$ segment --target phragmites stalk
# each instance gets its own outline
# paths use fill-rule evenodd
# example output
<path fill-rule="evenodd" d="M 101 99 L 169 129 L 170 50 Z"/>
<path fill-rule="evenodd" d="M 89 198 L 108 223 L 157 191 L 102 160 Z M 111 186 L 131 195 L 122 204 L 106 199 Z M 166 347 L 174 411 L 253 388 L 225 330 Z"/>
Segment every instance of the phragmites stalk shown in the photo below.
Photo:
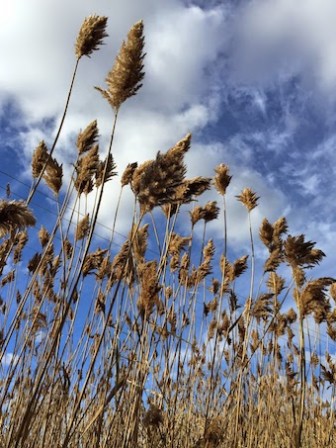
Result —
<path fill-rule="evenodd" d="M 103 16 L 91 15 L 84 19 L 83 23 L 78 34 L 75 46 L 75 53 L 77 58 L 79 59 L 83 56 L 89 57 L 103 43 L 103 39 L 109 35 L 105 32 L 108 18 Z"/>
<path fill-rule="evenodd" d="M 134 258 L 137 262 L 143 262 L 147 248 L 148 230 L 148 224 L 146 224 L 140 228 L 134 233 L 136 229 L 137 226 L 133 225 L 133 227 L 130 233 L 130 241 L 132 241 L 132 247 Z"/>
<path fill-rule="evenodd" d="M 305 236 L 302 234 L 298 236 L 293 236 L 289 235 L 284 243 L 285 260 L 292 268 L 297 267 L 309 268 L 319 264 L 319 263 L 325 255 L 322 250 L 314 248 L 315 242 L 305 241 Z"/>
<path fill-rule="evenodd" d="M 134 265 L 133 259 L 131 251 L 131 244 L 129 240 L 126 240 L 123 244 L 119 252 L 115 256 L 112 262 L 111 269 L 111 274 L 110 283 L 112 284 L 116 281 L 123 280 L 130 288 L 134 282 L 135 278 Z"/>
<path fill-rule="evenodd" d="M 283 260 L 283 254 L 280 249 L 276 248 L 271 253 L 264 265 L 264 272 L 271 272 L 276 270 L 279 266 Z"/>
<path fill-rule="evenodd" d="M 158 294 L 161 288 L 157 280 L 157 261 L 151 261 L 140 265 L 139 264 L 138 273 L 141 285 L 140 293 L 137 304 L 140 313 L 142 317 L 148 319 L 153 310 L 154 306 L 159 306 L 160 300 Z"/>
<path fill-rule="evenodd" d="M 23 248 L 24 248 L 28 240 L 28 236 L 26 231 L 22 231 L 18 233 L 17 232 L 15 239 L 15 244 L 16 246 L 14 251 L 13 258 L 14 263 L 19 263 L 17 262 L 21 261 Z"/>
<path fill-rule="evenodd" d="M 324 320 L 326 320 L 327 315 L 331 307 L 329 301 L 327 297 L 326 290 L 334 281 L 334 279 L 329 277 L 323 277 L 307 282 L 300 295 L 298 304 L 301 312 L 302 318 L 312 313 L 314 314 L 315 319 L 320 323 Z"/>
<path fill-rule="evenodd" d="M 86 237 L 88 234 L 90 226 L 89 214 L 86 214 L 82 220 L 80 220 L 77 226 L 76 233 L 76 240 L 80 240 Z"/>
<path fill-rule="evenodd" d="M 38 234 L 39 239 L 42 247 L 45 247 L 47 244 L 50 238 L 50 235 L 46 228 L 43 226 L 42 226 L 39 231 Z"/>
<path fill-rule="evenodd" d="M 253 210 L 258 204 L 258 201 L 259 197 L 249 188 L 244 188 L 241 193 L 241 194 L 237 196 L 237 199 L 246 207 L 249 212 Z"/>
<path fill-rule="evenodd" d="M 146 161 L 138 167 L 134 171 L 130 185 L 133 192 L 139 201 L 142 211 L 151 211 L 155 206 L 180 202 L 177 196 L 178 189 L 182 184 L 184 180 L 186 169 L 184 162 L 184 155 L 190 146 L 191 135 L 187 134 L 183 139 L 178 142 L 164 154 L 158 153 L 155 160 Z M 191 194 L 201 194 L 210 182 L 204 182 L 204 178 L 196 178 L 189 181 L 188 188 L 190 188 Z"/>
<path fill-rule="evenodd" d="M 208 275 L 212 272 L 212 269 L 211 262 L 215 252 L 215 247 L 212 239 L 210 239 L 205 247 L 204 246 L 203 253 L 203 260 L 197 270 L 196 275 L 197 282 L 201 281 Z"/>
<path fill-rule="evenodd" d="M 99 149 L 98 145 L 96 144 L 81 158 L 77 162 L 75 168 L 77 176 L 74 182 L 74 186 L 79 194 L 83 193 L 87 195 L 93 190 L 93 179 L 97 174 L 98 167 L 99 163 L 99 157 L 98 153 Z"/>
<path fill-rule="evenodd" d="M 131 182 L 135 169 L 138 167 L 138 163 L 136 162 L 135 162 L 127 165 L 122 175 L 121 180 L 121 186 L 123 187 L 127 185 Z"/>
<path fill-rule="evenodd" d="M 143 22 L 140 21 L 133 25 L 128 34 L 126 42 L 123 42 L 122 46 L 117 56 L 113 67 L 106 77 L 107 90 L 97 87 L 96 88 L 116 111 L 123 103 L 130 97 L 135 95 L 142 85 L 141 81 L 144 79 L 144 66 L 143 62 L 145 55 L 143 51 L 144 47 Z"/>
<path fill-rule="evenodd" d="M 217 219 L 219 212 L 219 208 L 216 201 L 209 201 L 204 207 L 204 214 L 203 218 L 205 222 L 209 222 Z"/>
<path fill-rule="evenodd" d="M 24 230 L 26 227 L 35 225 L 36 221 L 32 213 L 28 208 L 24 201 L 20 201 L 12 200 L 13 201 L 0 200 L 0 237 L 3 237 L 7 233 L 18 230 Z"/>
<path fill-rule="evenodd" d="M 97 188 L 98 187 L 104 183 L 108 182 L 113 177 L 117 175 L 116 170 L 115 172 L 116 166 L 112 154 L 109 154 L 107 158 L 103 161 L 99 161 L 97 168 L 96 175 L 95 173 L 96 180 L 95 184 Z"/>
<path fill-rule="evenodd" d="M 237 259 L 233 264 L 233 280 L 237 278 L 244 273 L 247 269 L 248 265 L 247 266 L 248 254 Z"/>
<path fill-rule="evenodd" d="M 175 203 L 185 204 L 189 203 L 193 200 L 195 196 L 199 196 L 206 191 L 210 189 L 211 183 L 211 179 L 205 177 L 200 176 L 189 179 L 186 179 L 181 185 L 177 187 L 174 197 L 172 197 L 172 202 Z"/>
<path fill-rule="evenodd" d="M 49 188 L 56 194 L 57 196 L 61 188 L 62 184 L 63 171 L 62 164 L 59 164 L 55 158 L 49 157 L 47 162 L 46 169 L 43 175 L 43 177 Z"/>
<path fill-rule="evenodd" d="M 216 174 L 214 179 L 214 183 L 215 187 L 219 194 L 224 195 L 226 194 L 226 190 L 229 185 L 232 178 L 232 177 L 229 173 L 229 168 L 228 166 L 224 164 L 220 164 L 215 168 L 215 172 Z"/>
<path fill-rule="evenodd" d="M 277 296 L 282 292 L 285 287 L 285 280 L 275 272 L 270 272 L 266 284 L 270 291 L 276 296 Z"/>
<path fill-rule="evenodd" d="M 261 225 L 260 229 L 259 234 L 261 240 L 270 251 L 272 250 L 272 246 L 273 240 L 274 229 L 271 223 L 265 218 L 264 218 Z"/>
<path fill-rule="evenodd" d="M 36 148 L 33 153 L 31 165 L 32 167 L 32 174 L 33 178 L 38 178 L 43 170 L 44 166 L 47 161 L 49 156 L 47 147 L 44 141 L 42 140 Z"/>
<path fill-rule="evenodd" d="M 204 215 L 204 208 L 201 206 L 195 206 L 192 211 L 188 212 L 190 213 L 191 222 L 193 228 L 197 222 L 203 219 Z"/>
<path fill-rule="evenodd" d="M 82 132 L 79 133 L 76 144 L 77 144 L 78 151 L 79 155 L 84 154 L 82 153 L 86 152 L 92 148 L 92 146 L 96 144 L 98 140 L 98 131 L 97 120 L 93 120 Z"/>
<path fill-rule="evenodd" d="M 93 270 L 98 269 L 100 268 L 103 262 L 107 249 L 102 249 L 98 248 L 94 253 L 88 254 L 86 258 L 83 266 L 82 271 L 83 276 L 85 276 L 92 272 Z"/>

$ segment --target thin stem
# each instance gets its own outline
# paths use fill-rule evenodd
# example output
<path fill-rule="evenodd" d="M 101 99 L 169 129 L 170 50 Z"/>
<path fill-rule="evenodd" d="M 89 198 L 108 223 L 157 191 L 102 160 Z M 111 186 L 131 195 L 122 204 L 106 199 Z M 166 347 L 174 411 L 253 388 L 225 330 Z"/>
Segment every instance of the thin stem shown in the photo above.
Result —
<path fill-rule="evenodd" d="M 49 154 L 48 159 L 45 163 L 41 171 L 28 196 L 26 202 L 27 206 L 31 201 L 34 196 L 37 189 L 41 181 L 49 161 L 55 149 L 62 130 L 65 119 L 67 113 L 74 84 L 75 79 L 77 72 L 80 58 L 77 58 L 73 72 L 71 81 L 63 113 L 58 130 L 51 148 Z"/>

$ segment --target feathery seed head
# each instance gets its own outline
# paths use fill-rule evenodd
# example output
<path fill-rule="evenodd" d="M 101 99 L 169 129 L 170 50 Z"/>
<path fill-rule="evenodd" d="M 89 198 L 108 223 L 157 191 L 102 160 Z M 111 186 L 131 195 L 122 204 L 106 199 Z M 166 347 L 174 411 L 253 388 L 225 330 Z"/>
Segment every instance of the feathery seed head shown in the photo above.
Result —
<path fill-rule="evenodd" d="M 261 240 L 265 245 L 266 247 L 270 248 L 272 244 L 273 240 L 273 236 L 274 230 L 272 224 L 265 218 L 264 218 L 261 225 L 260 229 L 259 234 Z"/>
<path fill-rule="evenodd" d="M 33 153 L 31 165 L 32 167 L 32 174 L 33 178 L 38 178 L 43 170 L 44 166 L 48 159 L 48 150 L 46 145 L 44 141 L 42 140 L 36 148 Z"/>
<path fill-rule="evenodd" d="M 48 242 L 50 237 L 49 233 L 45 227 L 43 226 L 42 226 L 38 233 L 38 236 L 42 247 L 44 247 L 46 246 Z"/>
<path fill-rule="evenodd" d="M 91 149 L 91 147 L 97 143 L 98 137 L 98 131 L 97 120 L 93 120 L 84 130 L 85 131 L 80 132 L 77 139 L 77 146 L 79 155 L 80 155 L 87 151 Z"/>
<path fill-rule="evenodd" d="M 289 235 L 284 243 L 284 248 L 285 258 L 288 264 L 292 267 L 299 266 L 304 268 L 308 268 L 312 267 L 320 262 L 325 255 L 321 250 L 314 248 L 315 242 L 305 241 L 305 236 L 302 234 L 298 236 L 293 236 Z"/>
<path fill-rule="evenodd" d="M 126 42 L 124 42 L 117 56 L 113 67 L 107 76 L 106 80 L 107 86 L 106 90 L 99 87 L 95 87 L 116 111 L 123 103 L 130 97 L 135 95 L 142 85 L 141 82 L 144 77 L 144 66 L 143 62 L 145 55 L 143 51 L 144 47 L 143 22 L 140 21 L 133 25 L 128 34 Z"/>
<path fill-rule="evenodd" d="M 157 280 L 157 261 L 150 261 L 142 265 L 140 270 L 138 270 L 141 286 L 140 294 L 137 303 L 138 308 L 143 318 L 149 319 L 155 305 L 159 307 L 160 300 L 158 294 L 161 288 Z"/>
<path fill-rule="evenodd" d="M 80 220 L 77 226 L 76 233 L 76 240 L 80 240 L 86 237 L 88 234 L 90 226 L 90 223 L 89 214 L 86 214 L 82 220 Z"/>
<path fill-rule="evenodd" d="M 281 277 L 275 272 L 270 272 L 268 279 L 266 283 L 267 286 L 274 295 L 277 296 L 281 293 L 284 288 L 285 284 L 285 280 Z"/>
<path fill-rule="evenodd" d="M 214 180 L 215 187 L 217 190 L 219 194 L 224 195 L 226 194 L 226 190 L 229 185 L 232 178 L 232 177 L 229 173 L 229 168 L 228 166 L 224 164 L 220 164 L 215 168 L 215 172 L 216 174 Z"/>
<path fill-rule="evenodd" d="M 43 177 L 45 181 L 49 188 L 53 191 L 55 195 L 58 195 L 61 188 L 62 184 L 63 171 L 62 164 L 59 164 L 56 159 L 52 157 L 48 157 L 46 168 Z"/>
<path fill-rule="evenodd" d="M 75 47 L 75 53 L 77 58 L 79 59 L 83 56 L 89 56 L 103 43 L 103 39 L 109 35 L 106 32 L 107 21 L 108 19 L 107 17 L 94 15 L 91 15 L 85 18 L 77 37 Z"/>
<path fill-rule="evenodd" d="M 136 162 L 132 163 L 129 163 L 125 169 L 122 175 L 121 180 L 121 186 L 123 187 L 129 184 L 131 181 L 133 177 L 133 174 L 135 170 L 138 166 L 138 163 Z"/>
<path fill-rule="evenodd" d="M 87 195 L 93 190 L 93 178 L 97 176 L 97 173 L 99 165 L 99 156 L 98 154 L 99 148 L 98 144 L 96 144 L 90 148 L 90 150 L 85 153 L 85 155 L 78 160 L 75 166 L 77 176 L 74 182 L 74 186 L 79 194 L 83 193 Z"/>
<path fill-rule="evenodd" d="M 12 200 L 13 201 L 0 200 L 0 237 L 3 237 L 7 233 L 12 231 L 24 229 L 28 226 L 32 226 L 35 225 L 36 221 L 32 213 L 28 208 L 24 201 L 20 201 Z"/>
<path fill-rule="evenodd" d="M 98 162 L 96 171 L 95 176 L 96 181 L 95 182 L 96 187 L 98 187 L 104 183 L 108 182 L 111 178 L 117 175 L 117 172 L 115 171 L 116 167 L 112 154 L 110 152 L 107 159 Z"/>
<path fill-rule="evenodd" d="M 208 222 L 217 219 L 219 212 L 219 208 L 216 201 L 209 201 L 204 207 L 204 214 L 203 218 L 205 222 Z"/>
<path fill-rule="evenodd" d="M 189 212 L 190 214 L 192 226 L 193 226 L 199 221 L 203 219 L 204 215 L 204 210 L 202 206 L 195 206 L 193 210 Z"/>
<path fill-rule="evenodd" d="M 100 268 L 102 264 L 107 251 L 107 249 L 102 249 L 98 248 L 95 252 L 91 253 L 86 256 L 84 264 L 82 270 L 82 272 L 83 278 L 94 270 Z"/>
<path fill-rule="evenodd" d="M 248 254 L 237 259 L 233 264 L 233 271 L 234 279 L 238 278 L 241 275 L 245 272 L 248 266 L 247 267 Z"/>
<path fill-rule="evenodd" d="M 208 179 L 200 177 L 184 181 L 186 171 L 186 167 L 183 160 L 184 152 L 188 149 L 189 133 L 187 138 L 182 140 L 164 154 L 158 152 L 156 159 L 147 161 L 143 163 L 135 169 L 130 183 L 131 189 L 139 201 L 142 211 L 150 211 L 156 206 L 162 206 L 166 204 L 174 205 L 189 202 L 192 196 L 200 194 L 208 188 L 209 183 Z M 176 209 L 172 207 L 165 211 L 171 215 Z"/>
<path fill-rule="evenodd" d="M 284 233 L 287 233 L 288 228 L 287 221 L 285 217 L 281 217 L 273 224 L 274 232 L 275 236 L 279 237 L 280 236 Z"/>
<path fill-rule="evenodd" d="M 244 188 L 241 193 L 240 195 L 236 196 L 239 201 L 246 207 L 249 212 L 251 211 L 258 205 L 258 201 L 259 197 L 249 188 Z"/>
<path fill-rule="evenodd" d="M 264 265 L 264 272 L 271 272 L 276 270 L 283 260 L 283 255 L 282 251 L 278 248 L 275 249 L 271 251 L 270 256 L 269 256 Z"/>

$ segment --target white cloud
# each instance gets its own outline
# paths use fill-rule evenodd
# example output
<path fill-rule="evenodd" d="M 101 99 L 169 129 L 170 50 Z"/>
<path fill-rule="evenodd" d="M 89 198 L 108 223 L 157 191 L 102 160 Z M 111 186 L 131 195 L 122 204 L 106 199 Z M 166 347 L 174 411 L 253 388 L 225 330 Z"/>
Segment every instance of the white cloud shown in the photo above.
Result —
<path fill-rule="evenodd" d="M 241 45 L 238 60 L 242 67 L 249 67 L 249 75 L 256 74 L 270 80 L 275 77 L 283 79 L 293 74 L 299 73 L 303 74 L 307 80 L 313 80 L 322 90 L 334 88 L 336 81 L 336 64 L 334 55 L 336 50 L 336 30 L 334 24 L 336 13 L 336 3 L 332 0 L 306 0 L 302 2 L 287 0 L 254 0 L 244 7 L 238 21 L 241 31 Z"/>
<path fill-rule="evenodd" d="M 75 149 L 74 144 L 76 133 L 97 117 L 101 136 L 101 151 L 105 153 L 113 116 L 111 108 L 93 87 L 97 85 L 104 86 L 104 78 L 112 66 L 116 54 L 131 25 L 139 19 L 144 19 L 146 44 L 145 75 L 144 84 L 137 97 L 131 99 L 122 108 L 116 133 L 113 153 L 120 174 L 127 163 L 155 157 L 157 150 L 165 151 L 188 132 L 199 131 L 217 117 L 218 95 L 211 81 L 215 63 L 226 39 L 225 26 L 227 15 L 225 8 L 216 6 L 205 9 L 184 4 L 181 0 L 142 0 L 134 3 L 130 0 L 121 3 L 116 1 L 98 0 L 93 7 L 90 1 L 73 0 L 70 4 L 64 0 L 57 2 L 34 0 L 28 3 L 23 0 L 5 0 L 5 12 L 0 19 L 0 38 L 3 50 L 2 63 L 4 69 L 0 71 L 0 98 L 14 100 L 22 114 L 21 123 L 25 126 L 19 135 L 28 161 L 41 138 L 50 144 L 55 135 L 62 112 L 75 60 L 74 45 L 77 33 L 85 16 L 94 13 L 109 16 L 108 37 L 100 51 L 80 61 L 78 75 L 61 139 L 55 155 L 64 162 L 64 171 L 69 174 Z M 115 180 L 108 186 L 99 217 L 104 222 L 111 222 L 111 212 L 115 207 L 118 187 Z M 120 214 L 120 227 L 128 219 L 133 202 L 126 193 L 124 204 L 125 211 Z"/>
<path fill-rule="evenodd" d="M 105 151 L 112 120 L 112 112 L 109 106 L 93 88 L 94 84 L 104 86 L 104 78 L 112 66 L 115 55 L 130 26 L 140 18 L 144 19 L 146 39 L 146 74 L 143 86 L 138 95 L 123 106 L 121 111 L 113 150 L 118 172 L 122 173 L 126 163 L 154 158 L 157 151 L 165 151 L 188 132 L 198 133 L 218 118 L 220 111 L 221 82 L 226 83 L 225 75 L 234 76 L 238 94 L 246 96 L 263 117 L 267 119 L 270 107 L 268 98 L 259 79 L 253 88 L 238 83 L 245 76 L 251 80 L 256 73 L 267 77 L 288 76 L 312 63 L 314 76 L 322 86 L 327 87 L 332 79 L 336 80 L 336 69 L 331 58 L 335 31 L 332 20 L 336 5 L 330 0 L 309 0 L 299 4 L 290 0 L 256 0 L 244 6 L 235 17 L 225 5 L 203 8 L 187 5 L 181 0 L 146 0 L 136 1 L 96 0 L 94 7 L 89 0 L 60 1 L 42 0 L 4 0 L 4 11 L 0 18 L 0 40 L 3 48 L 0 75 L 0 99 L 10 98 L 15 100 L 22 113 L 21 122 L 26 128 L 20 135 L 27 159 L 42 138 L 50 143 L 55 133 L 61 114 L 74 62 L 74 42 L 83 18 L 92 12 L 109 16 L 109 37 L 100 51 L 81 61 L 73 96 L 56 156 L 63 159 L 65 171 L 69 172 L 75 151 L 74 144 L 76 133 L 97 117 L 101 136 L 101 149 Z M 247 168 L 253 161 L 255 151 L 254 142 L 278 156 L 295 131 L 298 119 L 288 112 L 286 123 L 278 128 L 270 127 L 267 131 L 239 132 L 222 143 L 200 144 L 195 137 L 188 158 L 189 175 L 212 175 L 214 166 L 222 162 L 228 163 L 234 176 L 229 200 L 231 236 L 236 242 L 249 238 L 244 223 L 244 209 L 233 196 L 246 186 L 251 186 L 261 196 L 260 205 L 254 213 L 256 228 L 263 215 L 271 220 L 291 211 L 286 206 L 288 199 L 274 184 L 274 177 L 269 173 L 261 177 L 257 168 Z M 118 193 L 115 178 L 108 186 L 99 218 L 105 223 L 111 223 Z M 235 35 L 234 46 L 236 65 L 223 72 L 218 60 L 225 50 L 232 35 Z M 130 194 L 125 194 L 120 219 L 120 229 L 128 222 L 133 202 Z M 313 183 L 302 185 L 307 192 L 319 186 L 316 175 Z M 51 129 L 42 121 L 53 118 Z"/>
<path fill-rule="evenodd" d="M 82 111 L 82 115 L 89 115 L 101 109 L 101 102 L 98 93 L 92 90 L 93 85 L 102 85 L 107 72 L 111 67 L 116 53 L 130 26 L 142 17 L 145 23 L 146 45 L 146 77 L 141 94 L 141 107 L 162 111 L 168 111 L 173 114 L 179 109 L 201 100 L 204 94 L 208 92 L 204 71 L 216 58 L 225 37 L 223 30 L 225 19 L 224 11 L 220 8 L 204 11 L 197 7 L 186 7 L 179 1 L 172 2 L 144 0 L 135 3 L 128 1 L 124 2 L 122 8 L 117 1 L 98 0 L 95 5 L 95 12 L 107 15 L 109 19 L 109 36 L 104 47 L 89 60 L 82 60 L 70 113 Z M 25 118 L 31 123 L 52 116 L 59 115 L 63 105 L 75 60 L 73 51 L 75 39 L 81 23 L 85 16 L 93 12 L 91 2 L 75 0 L 70 4 L 64 0 L 53 2 L 37 0 L 28 3 L 22 0 L 5 0 L 6 12 L 0 20 L 0 37 L 2 44 L 3 69 L 0 73 L 0 92 L 2 96 L 9 95 L 17 101 L 25 114 Z"/>

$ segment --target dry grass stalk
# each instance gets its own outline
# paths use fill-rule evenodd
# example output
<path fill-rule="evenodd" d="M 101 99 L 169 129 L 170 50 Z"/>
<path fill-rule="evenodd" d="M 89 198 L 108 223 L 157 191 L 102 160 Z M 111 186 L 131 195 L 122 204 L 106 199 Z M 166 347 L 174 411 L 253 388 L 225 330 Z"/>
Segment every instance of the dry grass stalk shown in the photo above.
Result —
<path fill-rule="evenodd" d="M 233 177 L 229 175 L 229 168 L 228 166 L 224 164 L 220 164 L 215 168 L 215 172 L 216 174 L 214 180 L 214 184 L 219 194 L 224 195 L 226 194 L 227 187 L 228 187 L 230 183 L 232 178 Z"/>
<path fill-rule="evenodd" d="M 63 172 L 62 165 L 58 163 L 56 159 L 52 157 L 49 156 L 47 162 L 46 168 L 43 177 L 46 183 L 49 187 L 55 194 L 56 195 L 58 195 L 60 190 L 62 186 L 62 182 Z"/>
<path fill-rule="evenodd" d="M 127 165 L 121 177 L 121 186 L 123 187 L 129 184 L 130 184 L 131 181 L 133 177 L 134 172 L 138 166 L 138 164 L 139 163 L 135 162 Z"/>
<path fill-rule="evenodd" d="M 112 179 L 112 177 L 116 176 L 117 174 L 115 170 L 116 169 L 116 165 L 114 162 L 112 154 L 108 154 L 107 160 L 99 161 L 95 175 L 96 180 L 95 183 L 96 187 L 100 187 L 102 184 L 107 182 Z"/>
<path fill-rule="evenodd" d="M 39 229 L 38 235 L 42 248 L 46 246 L 50 238 L 50 235 L 46 228 L 43 226 Z"/>
<path fill-rule="evenodd" d="M 48 150 L 46 145 L 44 141 L 42 140 L 36 148 L 33 153 L 31 167 L 32 165 L 32 175 L 35 179 L 39 177 L 42 172 L 45 165 L 49 157 Z"/>
<path fill-rule="evenodd" d="M 6 234 L 18 230 L 22 230 L 29 226 L 35 226 L 36 220 L 31 212 L 23 201 L 19 201 L 11 200 L 13 201 L 0 200 L 0 237 L 2 237 Z"/>
<path fill-rule="evenodd" d="M 78 193 L 88 195 L 93 189 L 94 183 L 94 179 L 97 175 L 99 164 L 99 153 L 98 155 L 99 148 L 98 144 L 96 144 L 84 154 L 85 155 L 78 160 L 75 166 L 76 175 L 77 175 L 75 180 L 74 185 Z"/>
<path fill-rule="evenodd" d="M 22 252 L 25 246 L 28 241 L 28 235 L 26 231 L 21 231 L 16 234 L 15 241 L 15 246 L 14 250 L 13 259 L 14 263 L 17 263 L 21 261 L 22 257 Z"/>
<path fill-rule="evenodd" d="M 141 264 L 138 268 L 138 274 L 140 281 L 140 294 L 137 303 L 138 308 L 141 315 L 143 319 L 149 319 L 150 316 L 153 310 L 154 306 L 160 307 L 160 300 L 158 294 L 162 287 L 158 284 L 157 275 L 157 261 L 151 261 L 146 263 Z"/>
<path fill-rule="evenodd" d="M 90 218 L 88 212 L 79 222 L 76 229 L 76 240 L 80 240 L 86 237 L 88 234 L 90 226 Z"/>
<path fill-rule="evenodd" d="M 103 44 L 103 39 L 109 35 L 105 32 L 108 18 L 103 16 L 91 15 L 85 18 L 77 37 L 75 47 L 75 53 L 77 58 L 79 59 L 84 56 L 90 57 L 90 56 L 94 51 L 98 50 L 99 46 Z"/>
<path fill-rule="evenodd" d="M 135 95 L 142 85 L 141 82 L 144 77 L 144 66 L 143 62 L 145 55 L 143 51 L 144 47 L 143 22 L 140 21 L 133 25 L 128 34 L 126 42 L 123 43 L 112 69 L 106 77 L 107 90 L 97 87 L 96 88 L 116 111 L 122 104 L 130 97 Z"/>
<path fill-rule="evenodd" d="M 84 130 L 85 131 L 80 132 L 77 138 L 77 142 L 76 142 L 78 150 L 78 154 L 81 155 L 86 152 L 90 150 L 93 146 L 97 144 L 98 138 L 98 132 L 97 120 L 93 120 Z"/>
<path fill-rule="evenodd" d="M 161 206 L 165 204 L 170 204 L 176 202 L 189 201 L 192 195 L 197 194 L 201 194 L 207 187 L 210 183 L 204 178 L 198 178 L 192 179 L 184 184 L 184 179 L 186 172 L 184 157 L 190 146 L 191 134 L 187 134 L 183 139 L 178 142 L 164 154 L 158 153 L 155 160 L 147 161 L 135 169 L 131 182 L 131 188 L 140 203 L 141 209 L 144 212 L 152 210 L 156 206 Z M 187 198 L 178 197 L 178 189 L 182 187 Z"/>
<path fill-rule="evenodd" d="M 102 265 L 105 256 L 107 251 L 107 249 L 97 249 L 95 252 L 88 254 L 86 258 L 82 269 L 82 273 L 84 277 L 90 273 L 94 270 L 99 269 Z"/>
<path fill-rule="evenodd" d="M 249 188 L 244 188 L 241 193 L 241 194 L 237 196 L 237 199 L 246 207 L 249 212 L 253 210 L 258 204 L 258 201 L 259 197 Z"/>

